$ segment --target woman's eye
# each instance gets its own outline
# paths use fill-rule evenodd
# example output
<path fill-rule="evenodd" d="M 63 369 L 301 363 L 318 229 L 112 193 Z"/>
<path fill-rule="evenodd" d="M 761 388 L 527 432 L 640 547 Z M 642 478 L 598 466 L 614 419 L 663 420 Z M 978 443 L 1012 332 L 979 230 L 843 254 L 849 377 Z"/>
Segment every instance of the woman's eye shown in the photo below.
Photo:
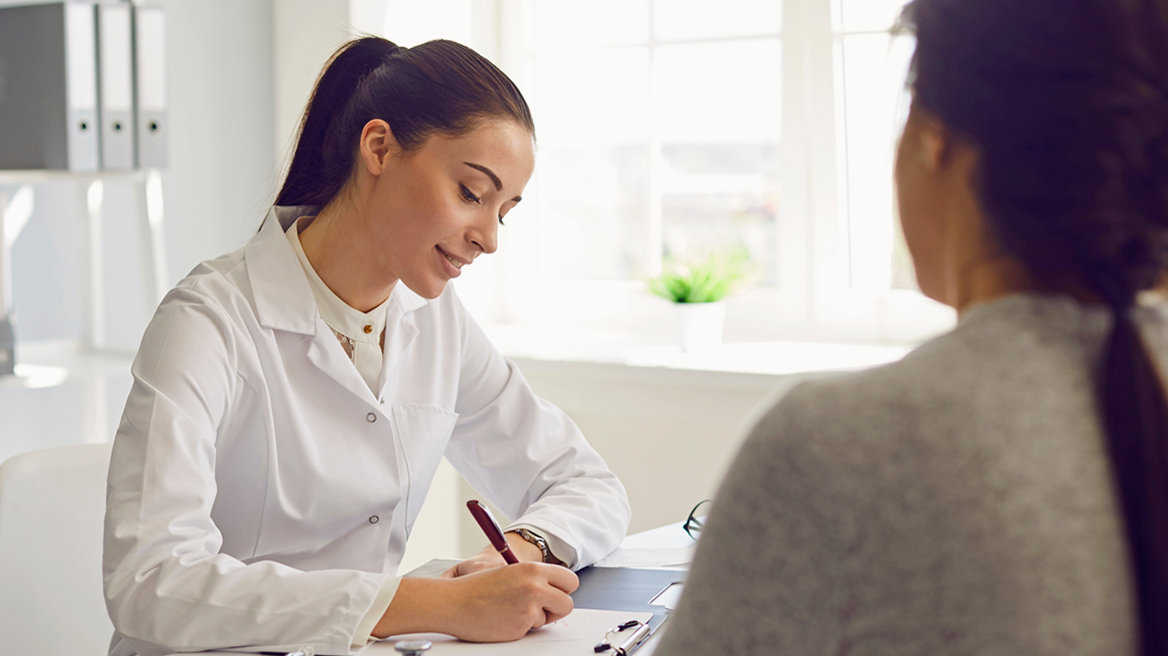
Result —
<path fill-rule="evenodd" d="M 481 204 L 481 199 L 472 192 L 465 185 L 459 184 L 461 193 L 465 200 L 478 204 Z"/>

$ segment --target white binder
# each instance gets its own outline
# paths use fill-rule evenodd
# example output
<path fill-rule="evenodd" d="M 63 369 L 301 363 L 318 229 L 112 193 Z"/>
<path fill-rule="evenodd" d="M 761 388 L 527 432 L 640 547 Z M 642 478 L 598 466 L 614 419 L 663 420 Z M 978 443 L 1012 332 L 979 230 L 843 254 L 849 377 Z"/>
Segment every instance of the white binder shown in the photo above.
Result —
<path fill-rule="evenodd" d="M 95 6 L 87 3 L 66 3 L 64 7 L 65 23 L 66 75 L 68 116 L 66 129 L 68 146 L 69 171 L 92 171 L 97 169 L 99 164 L 99 119 L 98 115 Z"/>
<path fill-rule="evenodd" d="M 130 4 L 99 4 L 97 8 L 99 84 L 99 97 L 101 121 L 101 166 L 107 170 L 125 170 L 134 168 L 136 151 L 134 141 L 133 99 L 132 17 Z"/>
<path fill-rule="evenodd" d="M 0 7 L 0 170 L 55 170 L 96 171 L 99 161 L 99 129 L 95 32 L 95 8 L 91 3 L 49 2 L 43 4 Z"/>
<path fill-rule="evenodd" d="M 142 168 L 162 168 L 166 166 L 168 153 L 167 77 L 166 24 L 165 11 L 161 6 L 135 5 L 134 10 L 133 32 L 134 37 L 136 133 L 137 139 L 137 167 Z"/>

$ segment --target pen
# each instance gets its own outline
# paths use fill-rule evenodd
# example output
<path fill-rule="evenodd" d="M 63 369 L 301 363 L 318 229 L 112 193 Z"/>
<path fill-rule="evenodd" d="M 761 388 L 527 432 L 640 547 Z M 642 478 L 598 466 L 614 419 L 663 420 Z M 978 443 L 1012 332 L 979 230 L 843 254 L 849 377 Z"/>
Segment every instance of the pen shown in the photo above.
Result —
<path fill-rule="evenodd" d="M 469 510 L 493 546 L 502 556 L 508 564 L 517 564 L 519 561 L 510 549 L 500 527 L 488 509 L 476 500 L 471 500 L 466 503 Z"/>

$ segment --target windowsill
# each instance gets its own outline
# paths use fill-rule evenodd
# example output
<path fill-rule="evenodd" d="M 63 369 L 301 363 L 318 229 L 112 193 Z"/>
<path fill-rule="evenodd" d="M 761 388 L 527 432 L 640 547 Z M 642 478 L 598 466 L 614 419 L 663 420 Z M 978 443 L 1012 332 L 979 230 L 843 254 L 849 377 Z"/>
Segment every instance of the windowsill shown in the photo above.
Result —
<path fill-rule="evenodd" d="M 553 330 L 531 326 L 495 324 L 484 327 L 490 339 L 505 356 L 518 360 L 547 363 L 587 363 L 681 371 L 747 374 L 774 377 L 796 374 L 863 369 L 896 361 L 913 349 L 908 346 L 891 346 L 794 341 L 730 342 L 685 353 L 674 340 L 613 331 L 581 329 Z"/>

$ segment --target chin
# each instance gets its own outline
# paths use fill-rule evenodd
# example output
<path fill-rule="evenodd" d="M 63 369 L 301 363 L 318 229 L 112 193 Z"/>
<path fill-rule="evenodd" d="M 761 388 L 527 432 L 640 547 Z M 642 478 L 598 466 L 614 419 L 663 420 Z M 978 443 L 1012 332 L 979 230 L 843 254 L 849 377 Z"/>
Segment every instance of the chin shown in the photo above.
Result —
<path fill-rule="evenodd" d="M 412 291 L 427 300 L 433 300 L 442 295 L 449 281 L 420 281 L 420 284 L 411 284 L 407 283 L 406 286 Z"/>

